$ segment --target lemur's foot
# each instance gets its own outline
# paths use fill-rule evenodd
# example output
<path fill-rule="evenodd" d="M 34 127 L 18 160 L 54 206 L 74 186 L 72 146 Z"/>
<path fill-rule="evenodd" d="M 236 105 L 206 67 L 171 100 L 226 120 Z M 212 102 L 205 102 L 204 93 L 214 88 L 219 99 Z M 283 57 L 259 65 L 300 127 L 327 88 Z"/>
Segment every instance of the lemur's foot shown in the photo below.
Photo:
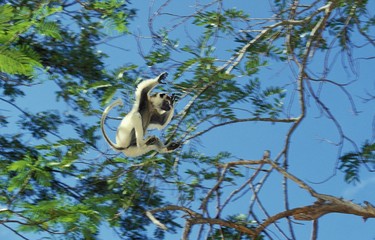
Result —
<path fill-rule="evenodd" d="M 158 141 L 159 143 L 159 139 L 155 136 L 152 136 L 148 138 L 145 144 L 148 145 L 153 145 L 157 143 Z"/>
<path fill-rule="evenodd" d="M 182 145 L 181 142 L 174 142 L 170 143 L 167 147 L 167 150 L 170 151 L 174 150 L 178 148 Z"/>

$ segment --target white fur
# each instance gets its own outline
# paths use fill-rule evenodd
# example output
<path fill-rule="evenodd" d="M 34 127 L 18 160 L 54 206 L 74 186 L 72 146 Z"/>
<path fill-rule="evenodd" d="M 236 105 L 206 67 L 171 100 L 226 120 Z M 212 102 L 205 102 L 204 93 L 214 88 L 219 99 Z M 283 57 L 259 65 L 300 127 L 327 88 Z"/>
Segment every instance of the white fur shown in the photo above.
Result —
<path fill-rule="evenodd" d="M 104 130 L 104 122 L 110 110 L 118 105 L 122 105 L 120 98 L 107 107 L 103 113 L 101 120 L 101 128 L 105 139 L 114 150 L 123 152 L 126 155 L 130 157 L 134 157 L 142 155 L 154 150 L 162 153 L 169 152 L 162 142 L 157 137 L 150 137 L 144 140 L 145 133 L 142 126 L 142 117 L 140 112 L 138 111 L 140 103 L 141 94 L 144 89 L 149 89 L 148 93 L 159 83 L 158 81 L 159 77 L 143 81 L 138 85 L 135 94 L 135 102 L 132 109 L 122 120 L 118 128 L 116 136 L 116 143 L 114 143 L 109 139 Z M 164 123 L 150 123 L 145 129 L 164 129 L 172 119 L 174 110 L 173 105 L 167 119 Z M 152 103 L 154 107 L 160 115 L 167 112 L 161 109 L 160 109 L 163 99 L 155 98 Z M 134 128 L 136 140 L 136 146 L 129 146 L 131 143 L 131 135 Z M 156 139 L 155 144 L 151 144 L 147 145 L 146 142 L 152 138 Z M 148 101 L 150 98 L 148 95 Z"/>

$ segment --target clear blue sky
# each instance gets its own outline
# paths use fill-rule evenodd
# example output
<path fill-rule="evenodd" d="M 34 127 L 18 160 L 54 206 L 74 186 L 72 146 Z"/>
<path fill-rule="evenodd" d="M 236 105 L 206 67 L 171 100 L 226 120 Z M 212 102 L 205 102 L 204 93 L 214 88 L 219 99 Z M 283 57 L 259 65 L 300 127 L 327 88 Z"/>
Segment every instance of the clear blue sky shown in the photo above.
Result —
<path fill-rule="evenodd" d="M 322 116 L 312 99 L 310 99 L 307 117 L 292 139 L 290 162 L 290 171 L 303 180 L 314 182 L 320 182 L 332 175 L 335 170 L 338 148 L 327 141 L 337 142 L 339 135 L 331 121 Z M 274 156 L 279 153 L 283 145 L 288 125 L 263 123 L 239 123 L 214 130 L 201 137 L 202 146 L 198 148 L 203 153 L 216 154 L 220 151 L 228 151 L 241 159 L 259 159 L 264 149 L 270 149 Z M 357 107 L 360 113 L 356 116 L 352 113 L 349 102 L 343 92 L 331 86 L 325 86 L 322 93 L 323 99 L 327 101 L 328 105 L 332 111 L 339 119 L 346 134 L 351 138 L 359 143 L 372 137 L 372 126 L 375 110 L 374 102 L 364 104 L 359 97 L 364 95 L 364 91 L 375 93 L 375 85 L 372 67 L 374 62 L 370 60 L 360 62 L 359 69 L 360 76 L 357 82 L 350 87 Z M 370 219 L 365 223 L 361 217 L 339 214 L 330 214 L 321 218 L 319 222 L 319 239 L 325 240 L 338 239 L 375 239 L 375 220 Z M 310 184 L 313 188 L 322 193 L 339 196 L 359 202 L 366 200 L 375 204 L 375 175 L 362 169 L 361 174 L 362 182 L 355 186 L 344 183 L 342 173 L 338 172 L 335 177 L 322 184 Z M 274 176 L 262 192 L 264 204 L 272 214 L 282 210 L 283 202 L 281 192 L 281 176 Z M 248 13 L 254 18 L 270 18 L 272 14 L 267 1 L 259 0 L 255 1 L 225 1 L 224 6 L 230 8 L 229 4 Z M 293 81 L 294 77 L 286 64 L 272 63 L 259 76 L 262 81 L 271 82 L 279 81 L 284 82 Z M 144 64 L 136 52 L 136 49 L 132 49 L 128 52 L 123 52 L 106 46 L 105 50 L 110 56 L 110 65 L 112 66 L 135 59 L 141 60 L 138 64 Z M 141 35 L 149 35 L 145 26 L 150 9 L 145 7 L 148 1 L 136 1 L 135 8 L 140 9 L 138 17 L 132 25 L 134 33 L 141 29 Z M 295 185 L 290 183 L 291 193 L 291 208 L 309 204 L 315 200 Z M 173 1 L 166 11 L 187 15 L 194 10 L 188 8 L 196 1 Z M 330 79 L 342 82 L 349 82 L 355 78 L 342 70 L 341 62 L 337 61 L 335 70 L 329 75 Z M 305 225 L 295 227 L 299 239 L 309 239 L 311 232 L 311 222 L 301 222 Z M 135 43 L 134 39 L 128 37 L 125 41 L 118 39 L 111 43 L 127 48 Z M 246 213 L 242 207 L 241 200 L 245 204 L 250 199 L 245 197 L 237 202 L 238 209 L 233 206 L 231 214 Z M 356 52 L 356 56 L 371 56 L 368 51 L 374 52 L 374 48 L 369 48 Z M 181 39 L 181 45 L 189 40 L 184 38 L 184 29 L 180 28 L 175 34 Z M 219 47 L 226 47 L 224 43 L 220 43 L 216 46 L 218 56 L 229 55 Z M 156 25 L 169 27 L 175 23 L 161 22 Z M 187 29 L 194 38 L 194 27 L 187 25 Z M 316 58 L 316 67 L 321 71 L 321 59 Z M 344 152 L 353 150 L 347 142 L 344 146 Z M 147 40 L 143 42 L 147 52 Z M 157 7 L 161 1 L 155 1 Z M 182 110 L 183 106 L 178 106 L 178 110 Z M 176 236 L 172 236 L 168 239 L 176 239 Z M 296 117 L 298 112 L 294 111 Z"/>

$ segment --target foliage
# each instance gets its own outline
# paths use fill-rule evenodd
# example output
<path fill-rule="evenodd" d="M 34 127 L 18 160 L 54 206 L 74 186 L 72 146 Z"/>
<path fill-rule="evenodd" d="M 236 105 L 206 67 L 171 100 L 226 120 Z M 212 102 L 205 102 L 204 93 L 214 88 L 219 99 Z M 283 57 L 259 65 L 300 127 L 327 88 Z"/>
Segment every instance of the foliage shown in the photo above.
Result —
<path fill-rule="evenodd" d="M 52 9 L 46 9 L 45 13 L 41 13 L 41 9 L 37 9 L 35 12 L 26 7 L 19 9 L 10 5 L 0 5 L 0 56 L 0 71 L 12 74 L 21 74 L 31 76 L 33 73 L 35 67 L 41 67 L 39 56 L 33 49 L 26 45 L 12 45 L 12 43 L 16 42 L 21 35 L 31 30 L 32 27 L 39 29 L 41 33 L 58 36 L 56 29 L 51 26 L 46 28 L 47 23 L 42 20 L 58 10 Z"/>
<path fill-rule="evenodd" d="M 354 184 L 360 181 L 360 176 L 359 171 L 361 166 L 363 165 L 368 166 L 369 170 L 374 168 L 375 154 L 375 145 L 374 143 L 370 144 L 371 143 L 367 142 L 365 143 L 364 143 L 360 151 L 358 152 L 349 152 L 340 157 L 340 164 L 339 169 L 345 173 L 345 181 L 349 183 L 354 183 Z"/>

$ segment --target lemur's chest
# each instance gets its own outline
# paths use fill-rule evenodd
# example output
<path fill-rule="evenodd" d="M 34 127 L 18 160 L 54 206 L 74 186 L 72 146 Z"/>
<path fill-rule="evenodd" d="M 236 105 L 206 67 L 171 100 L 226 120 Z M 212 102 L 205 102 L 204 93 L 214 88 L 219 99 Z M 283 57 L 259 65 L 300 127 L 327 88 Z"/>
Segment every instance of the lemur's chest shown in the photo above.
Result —
<path fill-rule="evenodd" d="M 144 107 L 140 113 L 141 113 L 142 119 L 142 126 L 145 133 L 149 125 L 151 120 L 152 115 L 154 111 L 152 104 L 149 103 Z"/>

